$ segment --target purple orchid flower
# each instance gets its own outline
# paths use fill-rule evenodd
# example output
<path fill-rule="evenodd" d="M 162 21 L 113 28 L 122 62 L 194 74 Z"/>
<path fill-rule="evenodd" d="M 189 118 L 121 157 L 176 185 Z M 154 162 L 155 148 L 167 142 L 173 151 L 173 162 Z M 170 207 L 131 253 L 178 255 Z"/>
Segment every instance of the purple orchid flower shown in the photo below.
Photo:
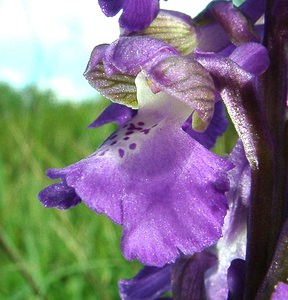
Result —
<path fill-rule="evenodd" d="M 122 13 L 120 17 L 119 22 L 121 28 L 128 32 L 138 31 L 143 29 L 149 25 L 157 15 L 159 11 L 159 0 L 106 0 L 97 0 L 104 14 L 109 17 L 114 17 L 122 8 Z"/>
<path fill-rule="evenodd" d="M 159 266 L 172 262 L 182 253 L 189 254 L 201 251 L 211 245 L 220 238 L 224 218 L 226 214 L 227 205 L 224 193 L 229 189 L 229 183 L 225 174 L 232 166 L 224 159 L 213 154 L 200 145 L 182 130 L 181 125 L 186 120 L 190 113 L 186 106 L 163 92 L 154 95 L 145 82 L 144 76 L 140 73 L 136 80 L 139 108 L 137 115 L 117 131 L 91 156 L 75 164 L 60 170 L 54 169 L 48 171 L 49 178 L 62 178 L 62 186 L 67 186 L 67 193 L 74 189 L 73 200 L 76 194 L 89 207 L 99 213 L 104 213 L 115 222 L 123 226 L 122 250 L 127 260 L 137 258 L 145 264 Z M 47 207 L 56 206 L 57 193 L 53 186 L 41 191 L 39 198 Z M 204 193 L 207 201 L 201 200 Z M 196 156 L 202 157 L 200 161 L 196 160 Z"/>
<path fill-rule="evenodd" d="M 224 193 L 230 188 L 226 173 L 233 166 L 225 159 L 217 156 L 209 151 L 183 131 L 182 126 L 192 112 L 196 112 L 203 120 L 210 121 L 214 103 L 214 93 L 213 82 L 203 67 L 193 60 L 175 55 L 175 50 L 164 43 L 150 38 L 131 38 L 122 39 L 110 47 L 94 50 L 86 74 L 93 86 L 99 84 L 95 71 L 101 64 L 108 74 L 107 77 L 124 72 L 130 76 L 137 75 L 136 82 L 138 112 L 131 120 L 123 125 L 111 136 L 104 143 L 95 153 L 80 162 L 59 170 L 52 169 L 46 174 L 53 179 L 62 179 L 61 187 L 67 192 L 61 191 L 65 196 L 65 208 L 70 207 L 66 202 L 68 195 L 79 198 L 90 208 L 98 213 L 103 213 L 116 223 L 123 225 L 122 250 L 126 258 L 130 260 L 136 258 L 146 265 L 162 266 L 175 261 L 179 255 L 199 252 L 212 245 L 220 238 L 224 219 L 227 209 L 227 203 Z M 57 193 L 53 186 L 41 191 L 39 198 L 48 207 L 57 206 Z M 154 51 L 147 58 L 146 51 L 148 43 Z M 179 67 L 183 71 L 178 74 Z"/>
<path fill-rule="evenodd" d="M 114 102 L 88 127 L 96 127 L 113 121 L 120 126 L 91 156 L 62 169 L 49 169 L 46 175 L 61 181 L 42 190 L 39 196 L 41 202 L 47 207 L 66 209 L 82 202 L 98 214 L 104 214 L 123 227 L 121 247 L 124 255 L 128 260 L 137 259 L 147 266 L 133 279 L 119 281 L 121 299 L 156 299 L 166 292 L 171 290 L 175 299 L 234 299 L 251 298 L 255 295 L 271 295 L 273 284 L 279 283 L 271 299 L 283 299 L 287 297 L 287 284 L 283 283 L 287 277 L 287 221 L 284 228 L 284 213 L 287 190 L 284 186 L 287 181 L 286 159 L 281 138 L 286 137 L 284 116 L 268 98 L 282 100 L 282 108 L 287 105 L 287 58 L 284 54 L 287 44 L 287 4 L 284 0 L 268 1 L 266 6 L 280 15 L 279 23 L 266 8 L 267 22 L 264 39 L 271 57 L 277 53 L 281 58 L 264 77 L 274 88 L 262 88 L 270 93 L 262 96 L 264 104 L 258 99 L 259 77 L 269 66 L 267 49 L 258 43 L 263 37 L 263 26 L 253 26 L 265 10 L 262 0 L 249 0 L 236 9 L 230 1 L 213 1 L 204 12 L 194 19 L 177 12 L 159 11 L 159 1 L 112 1 L 98 0 L 103 12 L 110 17 L 123 10 L 119 21 L 122 31 L 120 39 L 109 45 L 100 45 L 93 50 L 85 75 L 91 85 Z M 224 102 L 240 138 L 228 160 L 208 151 L 227 127 L 223 104 Z M 262 234 L 261 224 L 269 231 L 269 222 L 260 220 L 263 215 L 269 220 L 280 215 L 272 233 Z M 273 244 L 280 227 L 285 229 L 280 237 L 277 248 Z M 269 23 L 278 25 L 269 32 Z M 259 263 L 254 259 L 261 250 Z M 273 182 L 277 174 L 280 184 Z M 282 58 L 285 67 L 278 66 Z M 279 128 L 272 123 L 275 117 Z"/>

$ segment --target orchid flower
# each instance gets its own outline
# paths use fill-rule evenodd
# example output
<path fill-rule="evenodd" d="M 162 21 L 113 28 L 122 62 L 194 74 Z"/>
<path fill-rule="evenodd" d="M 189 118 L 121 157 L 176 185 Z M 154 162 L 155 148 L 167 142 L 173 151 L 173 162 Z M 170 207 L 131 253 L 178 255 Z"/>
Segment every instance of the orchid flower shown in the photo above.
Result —
<path fill-rule="evenodd" d="M 119 1 L 99 0 L 99 4 L 106 16 L 114 16 L 122 9 L 119 21 L 121 30 L 120 37 L 110 45 L 104 44 L 94 48 L 84 75 L 92 87 L 113 102 L 89 127 L 96 127 L 114 121 L 119 127 L 93 154 L 67 167 L 47 170 L 48 178 L 61 180 L 39 192 L 39 197 L 44 206 L 66 209 L 82 202 L 98 214 L 104 214 L 124 229 L 120 248 L 127 260 L 137 259 L 146 266 L 134 278 L 118 282 L 121 299 L 132 300 L 156 299 L 169 290 L 175 299 L 251 299 L 272 296 L 276 300 L 287 296 L 287 254 L 288 232 L 287 209 L 287 159 L 285 137 L 287 140 L 287 65 L 288 9 L 287 0 L 268 1 L 264 10 L 264 0 L 248 0 L 236 8 L 231 1 L 214 1 L 201 13 L 193 19 L 183 13 L 159 10 L 159 0 L 123 0 Z M 224 105 L 240 138 L 229 157 L 221 157 L 209 151 L 228 126 Z M 258 21 L 265 11 L 264 26 Z"/>
<path fill-rule="evenodd" d="M 191 113 L 186 104 L 163 92 L 153 94 L 145 79 L 144 75 L 140 72 L 136 79 L 138 106 L 138 114 L 124 125 L 104 142 L 102 146 L 91 156 L 75 164 L 60 170 L 53 169 L 48 171 L 48 177 L 53 178 L 61 178 L 63 186 L 67 187 L 67 197 L 72 200 L 70 205 L 75 205 L 74 199 L 80 199 L 89 207 L 99 213 L 104 213 L 116 223 L 123 225 L 122 251 L 127 259 L 137 258 L 144 264 L 160 266 L 173 261 L 182 253 L 189 254 L 201 251 L 219 239 L 227 207 L 227 203 L 224 194 L 228 189 L 229 185 L 226 172 L 233 166 L 224 159 L 215 155 L 207 150 L 182 130 L 181 126 Z M 46 189 L 40 193 L 40 199 L 47 207 L 56 206 L 58 183 Z M 200 65 L 196 64 L 195 71 L 201 74 L 201 84 L 195 79 L 194 90 L 200 89 L 203 94 L 203 87 L 213 86 L 209 76 Z M 63 192 L 61 189 L 60 200 L 62 204 Z M 206 201 L 201 200 L 204 193 Z M 199 156 L 201 160 L 195 158 Z"/>

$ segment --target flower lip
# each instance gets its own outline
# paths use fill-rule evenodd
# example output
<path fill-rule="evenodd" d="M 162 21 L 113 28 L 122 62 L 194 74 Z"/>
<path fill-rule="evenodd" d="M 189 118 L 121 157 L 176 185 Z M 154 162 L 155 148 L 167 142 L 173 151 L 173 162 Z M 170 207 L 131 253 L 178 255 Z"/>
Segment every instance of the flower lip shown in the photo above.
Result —
<path fill-rule="evenodd" d="M 147 265 L 161 266 L 174 261 L 182 254 L 191 254 L 198 252 L 215 243 L 221 236 L 223 223 L 227 210 L 227 201 L 224 194 L 229 188 L 227 172 L 232 166 L 226 159 L 219 157 L 207 150 L 182 130 L 181 126 L 190 113 L 185 104 L 162 92 L 155 94 L 151 92 L 143 75 L 138 77 L 136 81 L 139 101 L 139 109 L 137 114 L 110 136 L 94 154 L 74 164 L 60 170 L 54 169 L 46 173 L 51 178 L 60 178 L 63 185 L 67 185 L 89 208 L 100 214 L 105 214 L 116 223 L 123 225 L 123 234 L 121 247 L 125 257 L 130 260 L 137 259 Z M 57 196 L 57 190 L 54 185 L 50 188 Z"/>

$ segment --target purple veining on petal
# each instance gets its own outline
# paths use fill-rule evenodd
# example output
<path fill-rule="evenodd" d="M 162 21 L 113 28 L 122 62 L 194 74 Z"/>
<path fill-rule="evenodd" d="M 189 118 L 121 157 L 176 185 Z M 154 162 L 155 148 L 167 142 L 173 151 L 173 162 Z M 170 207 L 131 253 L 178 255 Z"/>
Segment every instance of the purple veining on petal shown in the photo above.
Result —
<path fill-rule="evenodd" d="M 215 96 L 215 90 L 213 81 L 208 72 L 198 62 L 193 59 L 190 59 L 174 55 L 160 61 L 152 67 L 149 74 L 149 78 L 157 88 L 172 96 L 179 101 L 186 104 L 191 110 L 196 111 L 203 121 L 209 123 L 213 115 Z"/>

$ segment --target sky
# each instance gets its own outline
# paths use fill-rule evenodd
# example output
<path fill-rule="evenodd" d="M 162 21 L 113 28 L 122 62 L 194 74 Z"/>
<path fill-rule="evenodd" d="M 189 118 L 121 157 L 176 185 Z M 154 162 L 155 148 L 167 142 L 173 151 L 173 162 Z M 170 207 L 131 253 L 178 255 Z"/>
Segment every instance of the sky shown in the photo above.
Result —
<path fill-rule="evenodd" d="M 105 17 L 98 6 L 98 0 L 4 0 L 0 0 L 0 81 L 7 82 L 13 86 L 20 88 L 33 83 L 42 89 L 52 89 L 60 99 L 69 99 L 75 101 L 93 97 L 98 94 L 87 82 L 83 76 L 91 52 L 96 45 L 104 43 L 110 43 L 117 39 L 119 33 L 118 16 L 111 18 Z M 172 0 L 164 1 L 160 0 L 160 7 L 164 9 L 178 10 L 195 17 L 211 0 Z"/>

